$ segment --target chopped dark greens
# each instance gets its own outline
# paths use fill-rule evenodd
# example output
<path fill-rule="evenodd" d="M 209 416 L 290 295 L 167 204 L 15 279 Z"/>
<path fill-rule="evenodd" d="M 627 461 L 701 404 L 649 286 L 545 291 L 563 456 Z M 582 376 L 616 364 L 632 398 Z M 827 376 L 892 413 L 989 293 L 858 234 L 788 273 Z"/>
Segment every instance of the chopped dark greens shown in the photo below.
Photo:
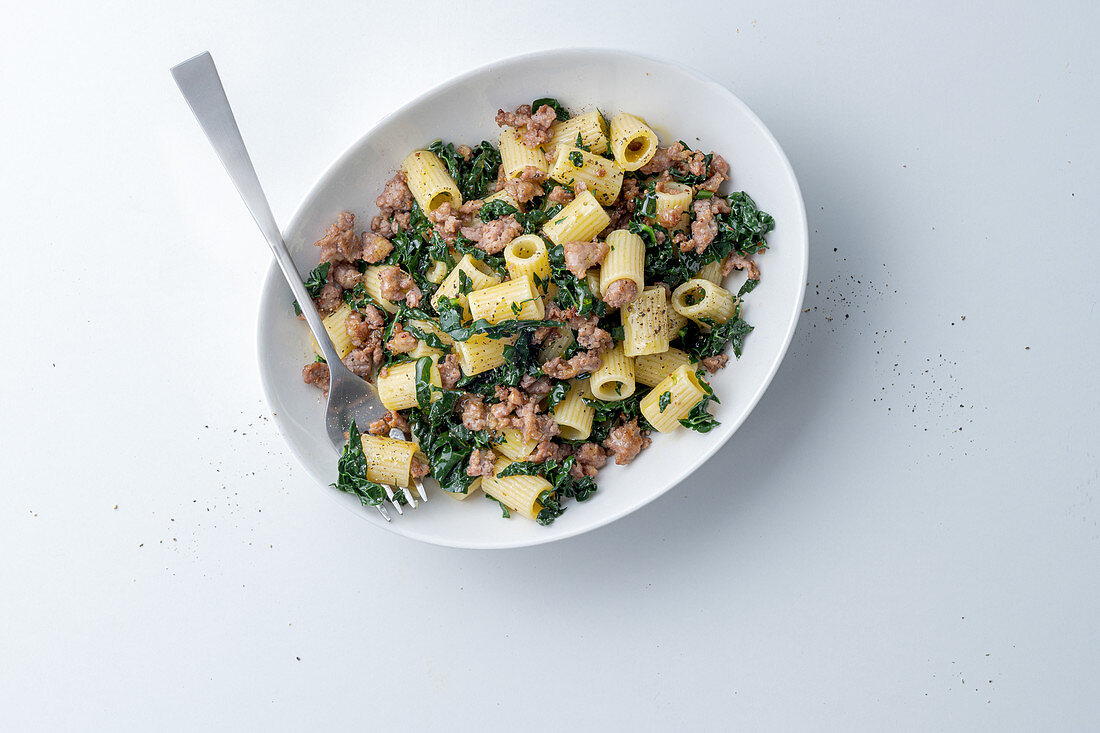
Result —
<path fill-rule="evenodd" d="M 483 334 L 489 338 L 498 339 L 525 332 L 529 332 L 541 327 L 556 327 L 565 325 L 561 322 L 548 320 L 522 320 L 510 319 L 491 324 L 484 319 L 479 319 L 466 326 L 462 325 L 463 312 L 456 299 L 443 297 L 437 303 L 440 328 L 457 341 L 466 341 L 476 334 Z"/>
<path fill-rule="evenodd" d="M 715 356 L 723 352 L 729 343 L 736 357 L 740 357 L 743 349 L 745 336 L 752 331 L 753 327 L 740 318 L 740 307 L 738 306 L 733 317 L 725 323 L 718 325 L 710 321 L 710 331 L 705 331 L 689 323 L 683 338 L 685 349 L 689 354 L 700 360 L 707 357 Z"/>
<path fill-rule="evenodd" d="M 697 432 L 704 433 L 708 432 L 720 424 L 707 410 L 707 406 L 713 397 L 708 396 L 703 399 L 692 408 L 687 417 L 679 420 L 681 425 Z"/>
<path fill-rule="evenodd" d="M 362 446 L 361 435 L 355 422 L 351 422 L 348 433 L 348 441 L 338 462 L 338 479 L 331 486 L 341 491 L 357 497 L 364 506 L 375 506 L 381 504 L 385 495 L 383 487 L 367 478 L 368 464 Z"/>
<path fill-rule="evenodd" d="M 554 109 L 556 116 L 559 121 L 564 121 L 570 119 L 570 114 L 557 99 L 548 97 L 537 99 L 532 102 L 531 107 L 533 113 L 538 111 L 541 106 L 547 105 Z"/>
<path fill-rule="evenodd" d="M 739 290 L 737 294 L 738 298 L 752 292 L 759 283 L 759 280 L 749 279 L 748 278 Z"/>
<path fill-rule="evenodd" d="M 659 397 L 658 402 L 659 412 L 663 413 L 670 403 L 671 403 L 672 395 L 670 391 L 664 391 Z"/>
<path fill-rule="evenodd" d="M 509 510 L 507 506 L 502 502 L 487 494 L 484 494 L 485 498 L 498 504 L 502 512 L 502 518 L 509 519 L 511 515 Z"/>
<path fill-rule="evenodd" d="M 526 475 L 542 476 L 552 484 L 553 489 L 542 492 L 537 500 L 543 507 L 537 517 L 538 524 L 549 525 L 566 510 L 560 505 L 563 500 L 572 498 L 580 502 L 588 500 L 598 490 L 595 481 L 590 477 L 577 478 L 571 474 L 576 462 L 575 456 L 570 456 L 563 461 L 552 459 L 543 463 L 523 462 L 513 462 L 499 473 L 499 477 Z"/>
<path fill-rule="evenodd" d="M 457 184 L 464 201 L 484 198 L 489 193 L 496 178 L 501 161 L 500 152 L 487 141 L 483 141 L 473 148 L 469 158 L 465 159 L 457 153 L 453 143 L 443 144 L 440 139 L 430 144 L 428 149 L 443 160 L 450 174 Z"/>
<path fill-rule="evenodd" d="M 518 213 L 518 209 L 500 198 L 486 203 L 478 210 L 478 217 L 484 222 L 490 221 L 512 214 Z"/>
<path fill-rule="evenodd" d="M 409 424 L 431 468 L 431 475 L 439 482 L 441 489 L 455 493 L 466 493 L 473 478 L 465 474 L 470 455 L 474 448 L 487 449 L 494 443 L 494 437 L 486 432 L 473 432 L 463 425 L 455 409 L 463 393 L 456 390 L 438 390 L 441 396 L 425 410 L 411 409 L 408 416 Z"/>

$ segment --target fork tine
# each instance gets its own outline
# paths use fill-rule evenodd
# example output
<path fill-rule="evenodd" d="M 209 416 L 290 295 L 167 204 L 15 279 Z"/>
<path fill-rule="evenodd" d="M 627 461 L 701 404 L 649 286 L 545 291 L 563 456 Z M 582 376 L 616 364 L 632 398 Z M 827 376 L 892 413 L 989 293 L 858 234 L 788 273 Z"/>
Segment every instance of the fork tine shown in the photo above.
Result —
<path fill-rule="evenodd" d="M 387 522 L 392 522 L 391 518 L 386 510 L 382 504 L 379 504 L 374 506 L 381 515 Z"/>
<path fill-rule="evenodd" d="M 423 482 L 418 478 L 415 481 L 415 487 L 422 501 L 426 503 L 428 500 Z"/>
<path fill-rule="evenodd" d="M 397 511 L 399 515 L 403 515 L 403 510 L 401 506 L 395 499 L 395 495 L 392 489 L 386 484 L 381 484 L 387 496 L 391 503 Z"/>
<path fill-rule="evenodd" d="M 409 503 L 412 509 L 416 509 L 418 505 L 416 499 L 411 491 L 407 488 L 402 488 L 401 490 Z"/>

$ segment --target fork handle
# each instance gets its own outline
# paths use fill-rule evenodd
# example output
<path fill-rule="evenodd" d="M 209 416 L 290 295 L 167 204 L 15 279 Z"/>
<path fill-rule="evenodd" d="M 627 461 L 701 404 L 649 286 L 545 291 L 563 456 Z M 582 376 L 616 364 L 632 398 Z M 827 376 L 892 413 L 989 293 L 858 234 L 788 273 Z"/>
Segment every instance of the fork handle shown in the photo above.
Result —
<path fill-rule="evenodd" d="M 331 365 L 340 363 L 340 358 L 305 287 L 278 228 L 241 135 L 212 57 L 208 51 L 172 67 L 171 73 L 184 97 L 270 247 L 327 362 Z"/>

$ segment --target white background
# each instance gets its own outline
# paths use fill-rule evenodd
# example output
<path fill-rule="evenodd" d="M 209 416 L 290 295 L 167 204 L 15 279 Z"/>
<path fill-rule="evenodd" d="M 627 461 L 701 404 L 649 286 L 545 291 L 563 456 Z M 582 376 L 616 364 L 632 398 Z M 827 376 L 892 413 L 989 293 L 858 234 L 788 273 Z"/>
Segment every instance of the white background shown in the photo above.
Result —
<path fill-rule="evenodd" d="M 1098 385 L 1098 49 L 1096 4 L 842 3 L 555 4 L 533 14 L 520 4 L 380 3 L 5 4 L 0 23 L 0 221 L 3 225 L 0 342 L 0 712 L 5 730 L 731 730 L 1095 730 L 1100 724 Z M 519 551 L 467 552 L 420 545 L 372 528 L 325 496 L 291 459 L 261 400 L 254 345 L 256 302 L 269 254 L 169 77 L 168 66 L 208 48 L 214 55 L 277 218 L 286 223 L 307 187 L 341 151 L 388 111 L 454 74 L 515 53 L 571 45 L 606 45 L 679 60 L 724 82 L 759 114 L 787 151 L 803 188 L 811 226 L 811 267 L 804 313 L 788 357 L 758 408 L 728 445 L 689 482 L 629 518 L 575 540 Z"/>

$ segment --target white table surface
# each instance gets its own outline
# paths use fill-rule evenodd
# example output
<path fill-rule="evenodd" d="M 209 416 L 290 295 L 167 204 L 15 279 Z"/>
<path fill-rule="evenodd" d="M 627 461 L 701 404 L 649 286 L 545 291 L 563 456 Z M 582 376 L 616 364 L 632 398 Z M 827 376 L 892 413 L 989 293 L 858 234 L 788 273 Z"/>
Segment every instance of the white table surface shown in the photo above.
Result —
<path fill-rule="evenodd" d="M 5 730 L 955 730 L 1097 730 L 1100 589 L 1097 277 L 1100 263 L 1097 4 L 910 3 L 705 4 L 668 12 L 666 3 L 572 4 L 539 20 L 467 3 L 358 3 L 200 3 L 8 4 L 0 28 L 0 212 L 4 233 L 0 378 L 0 708 Z M 467 552 L 420 545 L 372 528 L 324 496 L 295 463 L 272 424 L 258 384 L 254 338 L 257 297 L 268 252 L 168 76 L 168 66 L 204 49 L 213 51 L 277 218 L 285 223 L 309 185 L 343 149 L 389 110 L 448 77 L 504 56 L 563 45 L 607 45 L 679 59 L 726 83 L 764 119 L 786 150 L 802 184 L 812 229 L 807 311 L 772 388 L 730 444 L 692 480 L 631 517 L 577 539 L 516 552 Z"/>

